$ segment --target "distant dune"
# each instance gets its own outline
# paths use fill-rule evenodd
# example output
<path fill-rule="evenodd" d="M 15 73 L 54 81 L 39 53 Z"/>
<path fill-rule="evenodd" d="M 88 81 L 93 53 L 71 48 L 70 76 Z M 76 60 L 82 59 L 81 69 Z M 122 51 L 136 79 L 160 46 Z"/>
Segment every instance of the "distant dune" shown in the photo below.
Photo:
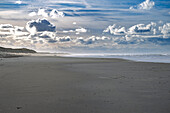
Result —
<path fill-rule="evenodd" d="M 0 47 L 0 52 L 4 52 L 17 53 L 36 53 L 36 51 L 30 49 L 24 48 L 16 49 L 8 48 Z"/>
<path fill-rule="evenodd" d="M 18 53 L 25 53 L 23 54 L 28 53 L 38 53 L 35 51 L 30 49 L 24 48 L 17 49 L 9 48 L 0 47 L 0 58 L 7 58 L 16 57 L 20 57 L 24 56 Z"/>

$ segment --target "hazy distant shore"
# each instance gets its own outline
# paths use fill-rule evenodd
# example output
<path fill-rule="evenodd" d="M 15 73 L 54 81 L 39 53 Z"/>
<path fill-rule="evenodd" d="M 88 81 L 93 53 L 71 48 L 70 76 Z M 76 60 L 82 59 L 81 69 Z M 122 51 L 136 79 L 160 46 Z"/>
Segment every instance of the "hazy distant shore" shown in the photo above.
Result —
<path fill-rule="evenodd" d="M 9 58 L 18 57 L 22 57 L 24 55 L 19 55 L 12 53 L 14 54 L 4 52 L 0 52 L 0 58 Z"/>
<path fill-rule="evenodd" d="M 67 53 L 18 53 L 4 52 L 0 52 L 0 58 L 9 58 L 18 57 L 22 57 L 35 56 L 64 56 L 69 54 Z"/>

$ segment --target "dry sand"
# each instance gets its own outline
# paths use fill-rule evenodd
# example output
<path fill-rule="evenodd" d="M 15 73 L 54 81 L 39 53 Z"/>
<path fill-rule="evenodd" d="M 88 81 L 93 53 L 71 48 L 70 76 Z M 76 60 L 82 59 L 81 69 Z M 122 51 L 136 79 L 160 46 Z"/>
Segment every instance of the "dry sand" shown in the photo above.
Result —
<path fill-rule="evenodd" d="M 117 59 L 97 59 L 50 57 L 37 57 L 34 56 L 30 57 L 8 58 L 2 58 L 0 61 L 0 113 L 170 113 L 170 64 L 160 63 L 152 63 L 136 62 Z"/>

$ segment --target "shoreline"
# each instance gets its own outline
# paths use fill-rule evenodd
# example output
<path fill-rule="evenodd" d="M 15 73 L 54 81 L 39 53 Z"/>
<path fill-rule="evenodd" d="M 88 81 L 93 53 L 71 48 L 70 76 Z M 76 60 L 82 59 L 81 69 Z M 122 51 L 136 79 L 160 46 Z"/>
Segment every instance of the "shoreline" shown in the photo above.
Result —
<path fill-rule="evenodd" d="M 0 58 L 8 58 L 23 57 L 54 57 L 58 58 L 56 57 L 66 58 L 85 59 L 108 59 L 110 60 L 115 59 L 124 60 L 128 61 L 146 63 L 144 62 L 149 63 L 162 63 L 169 64 L 170 62 L 153 61 L 151 61 L 137 60 L 125 58 L 119 58 L 115 57 L 117 58 L 107 57 L 89 57 L 83 56 L 85 57 L 81 56 L 82 57 L 76 56 L 67 56 L 70 54 L 66 53 L 51 53 L 53 54 L 49 53 L 51 54 L 47 53 L 42 53 L 44 54 L 40 53 L 2 53 L 4 54 L 0 53 Z"/>
<path fill-rule="evenodd" d="M 19 57 L 23 57 L 23 55 L 14 54 L 2 52 L 0 52 L 0 58 L 12 58 Z"/>

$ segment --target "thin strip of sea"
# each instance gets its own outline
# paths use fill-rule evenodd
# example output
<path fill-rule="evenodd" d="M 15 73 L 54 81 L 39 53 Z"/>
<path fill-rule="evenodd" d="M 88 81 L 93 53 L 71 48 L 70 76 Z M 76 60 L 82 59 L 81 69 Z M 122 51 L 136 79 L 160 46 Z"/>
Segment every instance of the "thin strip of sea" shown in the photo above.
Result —
<path fill-rule="evenodd" d="M 143 54 L 139 53 L 128 53 L 124 54 L 120 53 L 112 54 L 104 53 L 100 54 L 96 53 L 98 54 L 75 54 L 63 55 L 66 57 L 73 57 L 88 58 L 118 58 L 130 60 L 140 62 L 153 62 L 166 63 L 170 63 L 170 54 L 147 54 L 143 53 L 145 54 L 141 53 Z"/>

